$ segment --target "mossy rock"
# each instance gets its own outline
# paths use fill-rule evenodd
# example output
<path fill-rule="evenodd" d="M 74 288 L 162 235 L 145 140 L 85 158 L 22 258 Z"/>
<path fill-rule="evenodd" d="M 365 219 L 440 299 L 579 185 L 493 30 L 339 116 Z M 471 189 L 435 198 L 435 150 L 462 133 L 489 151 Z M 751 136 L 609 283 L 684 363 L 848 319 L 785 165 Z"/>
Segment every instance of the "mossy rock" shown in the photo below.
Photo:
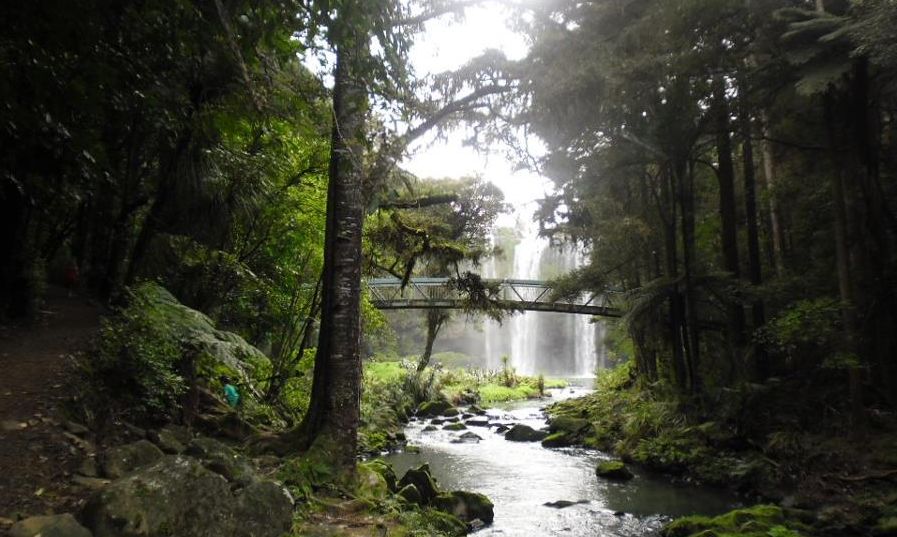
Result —
<path fill-rule="evenodd" d="M 555 432 L 557 433 L 550 434 L 542 440 L 542 446 L 547 448 L 552 447 L 566 447 L 575 444 L 575 440 L 566 432 Z"/>
<path fill-rule="evenodd" d="M 610 480 L 621 481 L 626 481 L 632 479 L 634 476 L 622 461 L 605 461 L 598 464 L 596 471 L 597 476 Z"/>
<path fill-rule="evenodd" d="M 426 463 L 416 468 L 409 469 L 399 482 L 398 486 L 402 488 L 410 484 L 416 487 L 421 496 L 422 503 L 427 504 L 440 493 L 437 485 L 430 473 L 429 467 Z"/>
<path fill-rule="evenodd" d="M 877 536 L 886 537 L 897 536 L 897 516 L 888 516 L 879 518 L 874 529 L 874 534 Z"/>
<path fill-rule="evenodd" d="M 467 426 L 465 424 L 458 422 L 460 423 L 452 423 L 448 424 L 443 427 L 444 430 L 454 431 L 458 431 L 467 429 Z"/>
<path fill-rule="evenodd" d="M 574 435 L 580 434 L 591 426 L 590 422 L 586 419 L 573 417 L 565 415 L 561 415 L 557 416 L 552 416 L 548 423 L 549 433 L 565 432 Z"/>
<path fill-rule="evenodd" d="M 440 494 L 432 500 L 433 507 L 441 511 L 449 513 L 468 523 L 478 519 L 487 524 L 491 523 L 494 518 L 494 507 L 492 502 L 485 495 L 473 492 L 463 491 L 452 491 Z"/>
<path fill-rule="evenodd" d="M 417 415 L 420 417 L 433 417 L 441 415 L 449 409 L 454 408 L 450 402 L 445 400 L 437 400 L 433 401 L 428 401 L 421 403 L 417 410 Z"/>
<path fill-rule="evenodd" d="M 381 459 L 373 459 L 359 464 L 360 467 L 363 466 L 376 472 L 382 476 L 388 487 L 391 492 L 395 492 L 398 490 L 397 483 L 397 477 L 393 468 L 389 463 Z"/>
<path fill-rule="evenodd" d="M 386 480 L 374 465 L 366 463 L 359 463 L 356 468 L 354 493 L 361 498 L 368 498 L 376 500 L 383 500 L 389 495 L 390 489 Z"/>
<path fill-rule="evenodd" d="M 806 526 L 795 520 L 789 520 L 780 507 L 772 505 L 759 505 L 748 508 L 737 509 L 716 517 L 692 516 L 677 519 L 665 526 L 662 531 L 662 537 L 684 537 L 722 535 L 730 535 L 761 536 L 774 535 L 784 537 L 801 537 L 799 532 L 805 530 Z"/>
<path fill-rule="evenodd" d="M 448 417 L 453 417 L 458 416 L 461 414 L 458 408 L 454 407 L 451 407 L 442 412 L 442 415 Z"/>
<path fill-rule="evenodd" d="M 486 410 L 476 405 L 472 405 L 468 408 L 468 412 L 475 415 L 484 415 L 486 414 Z"/>
<path fill-rule="evenodd" d="M 505 435 L 505 439 L 510 441 L 525 442 L 537 442 L 543 440 L 547 435 L 547 433 L 543 431 L 538 431 L 526 425 L 518 424 L 512 427 Z"/>
<path fill-rule="evenodd" d="M 422 432 L 428 432 L 437 431 L 438 429 L 439 428 L 433 425 L 428 425 L 422 429 Z"/>

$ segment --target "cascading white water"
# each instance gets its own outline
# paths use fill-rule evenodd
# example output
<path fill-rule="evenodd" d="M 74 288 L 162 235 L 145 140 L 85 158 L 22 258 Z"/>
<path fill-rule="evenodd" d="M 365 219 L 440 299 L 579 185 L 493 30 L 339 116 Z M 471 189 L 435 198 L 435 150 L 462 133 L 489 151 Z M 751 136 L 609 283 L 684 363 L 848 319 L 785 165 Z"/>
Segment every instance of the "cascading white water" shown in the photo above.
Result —
<path fill-rule="evenodd" d="M 515 315 L 501 325 L 488 319 L 484 324 L 484 355 L 487 367 L 496 368 L 501 366 L 501 356 L 509 355 L 512 366 L 520 373 L 529 375 L 542 374 L 558 376 L 593 376 L 599 363 L 599 353 L 604 354 L 601 343 L 604 331 L 600 323 L 592 323 L 588 316 L 556 313 L 524 312 Z M 518 225 L 519 239 L 513 249 L 513 256 L 508 268 L 503 272 L 493 258 L 484 265 L 484 276 L 488 278 L 505 278 L 543 280 L 574 270 L 586 261 L 585 253 L 578 247 L 552 247 L 547 239 L 541 238 L 535 225 Z"/>

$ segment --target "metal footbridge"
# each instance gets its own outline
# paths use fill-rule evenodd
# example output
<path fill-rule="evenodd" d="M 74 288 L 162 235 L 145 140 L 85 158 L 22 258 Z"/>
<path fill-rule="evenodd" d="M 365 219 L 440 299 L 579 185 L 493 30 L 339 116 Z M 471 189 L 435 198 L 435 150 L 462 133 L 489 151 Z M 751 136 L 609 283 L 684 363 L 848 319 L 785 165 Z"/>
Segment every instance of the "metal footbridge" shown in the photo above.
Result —
<path fill-rule="evenodd" d="M 585 293 L 572 298 L 555 298 L 550 282 L 535 280 L 500 279 L 483 279 L 484 284 L 497 288 L 497 293 L 490 296 L 490 300 L 499 307 L 511 310 L 553 312 L 612 317 L 619 317 L 623 314 L 619 309 L 613 307 L 609 296 L 605 294 L 595 294 Z M 465 309 L 468 297 L 448 278 L 421 278 L 411 278 L 404 287 L 398 278 L 376 278 L 367 281 L 373 305 L 379 309 Z"/>

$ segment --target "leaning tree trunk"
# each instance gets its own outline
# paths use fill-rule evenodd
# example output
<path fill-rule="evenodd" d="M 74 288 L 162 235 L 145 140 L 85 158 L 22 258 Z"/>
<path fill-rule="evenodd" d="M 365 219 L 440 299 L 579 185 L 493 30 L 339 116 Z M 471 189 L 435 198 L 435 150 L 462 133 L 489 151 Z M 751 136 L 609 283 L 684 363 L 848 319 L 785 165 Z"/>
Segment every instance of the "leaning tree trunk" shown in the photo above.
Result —
<path fill-rule="evenodd" d="M 439 309 L 432 309 L 427 311 L 427 334 L 424 352 L 420 358 L 417 367 L 417 373 L 422 373 L 429 364 L 432 354 L 434 344 L 440 330 L 449 317 L 445 310 Z"/>
<path fill-rule="evenodd" d="M 327 209 L 321 324 L 315 364 L 310 406 L 298 430 L 299 436 L 296 448 L 320 447 L 327 450 L 335 466 L 351 470 L 355 464 L 359 418 L 362 368 L 360 350 L 361 241 L 364 212 L 362 193 L 363 173 L 362 165 L 365 131 L 365 121 L 368 104 L 366 89 L 359 75 L 359 68 L 366 51 L 365 38 L 347 34 L 338 46 L 333 95 L 334 121 L 332 130 Z"/>

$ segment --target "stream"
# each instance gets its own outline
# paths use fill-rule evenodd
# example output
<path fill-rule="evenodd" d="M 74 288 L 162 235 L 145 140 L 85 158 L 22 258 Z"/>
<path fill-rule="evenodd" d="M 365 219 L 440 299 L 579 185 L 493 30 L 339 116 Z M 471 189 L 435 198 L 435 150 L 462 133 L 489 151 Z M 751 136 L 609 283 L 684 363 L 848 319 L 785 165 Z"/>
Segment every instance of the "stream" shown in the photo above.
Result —
<path fill-rule="evenodd" d="M 697 486 L 675 484 L 666 478 L 648 475 L 637 468 L 631 468 L 636 478 L 621 484 L 600 479 L 594 474 L 597 462 L 611 458 L 603 452 L 578 448 L 543 448 L 539 442 L 510 442 L 494 432 L 494 427 L 469 427 L 467 431 L 423 431 L 429 420 L 411 421 L 406 430 L 409 443 L 419 447 L 420 453 L 401 452 L 385 456 L 400 477 L 409 468 L 428 462 L 433 476 L 443 490 L 472 490 L 486 495 L 495 503 L 495 521 L 476 533 L 480 536 L 502 535 L 509 536 L 632 537 L 655 534 L 670 517 L 698 514 L 715 515 L 738 506 L 737 498 L 725 491 Z M 522 423 L 538 429 L 546 426 L 545 414 L 540 410 L 547 401 L 531 400 L 503 405 L 487 410 L 491 423 Z M 589 390 L 569 388 L 555 391 L 549 402 L 586 394 Z M 483 438 L 477 443 L 451 443 L 465 432 L 473 432 Z M 542 505 L 559 500 L 582 502 L 560 509 Z"/>

